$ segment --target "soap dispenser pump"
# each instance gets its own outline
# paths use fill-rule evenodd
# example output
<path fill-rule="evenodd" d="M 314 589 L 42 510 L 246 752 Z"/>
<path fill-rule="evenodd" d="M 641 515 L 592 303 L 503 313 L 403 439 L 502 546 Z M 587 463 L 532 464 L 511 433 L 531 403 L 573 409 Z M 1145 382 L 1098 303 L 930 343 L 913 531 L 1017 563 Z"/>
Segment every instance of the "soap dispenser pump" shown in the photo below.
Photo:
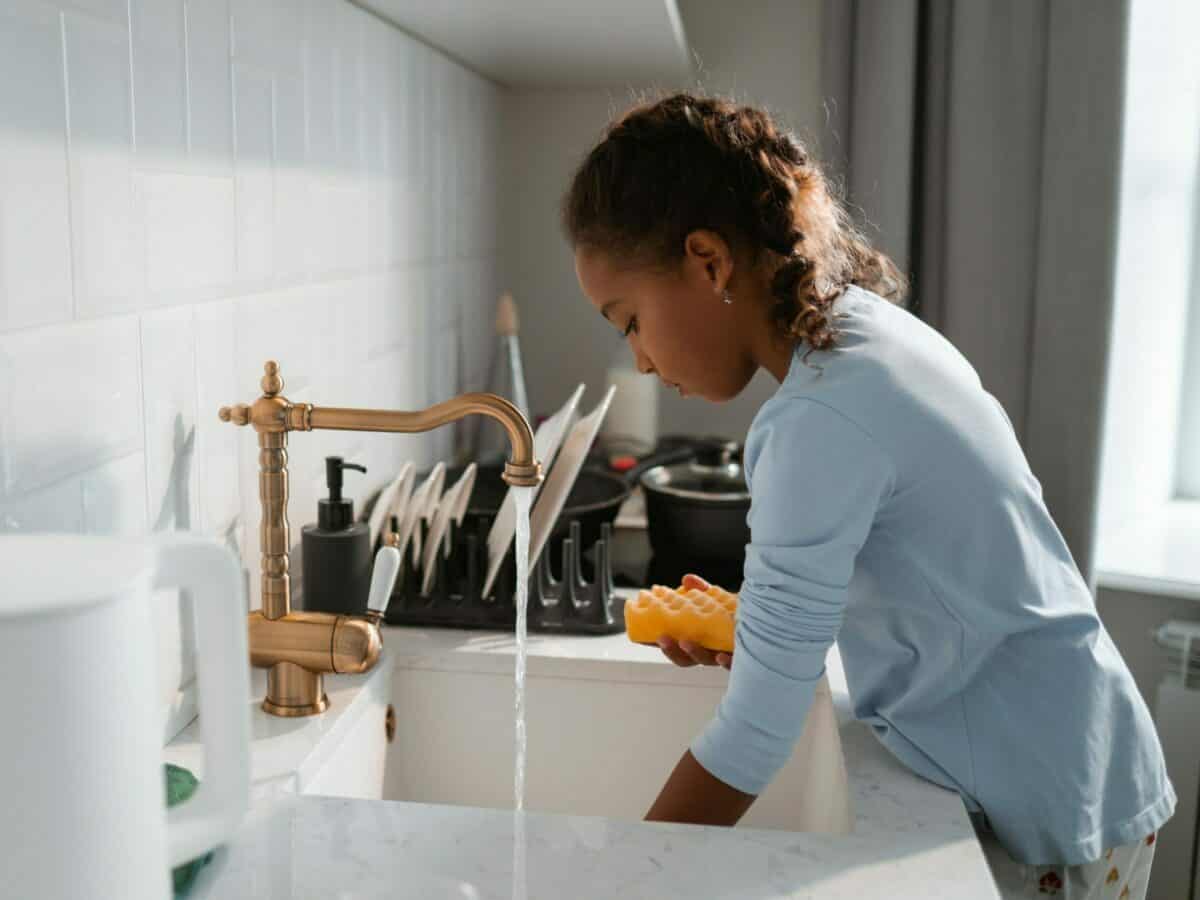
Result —
<path fill-rule="evenodd" d="M 302 527 L 302 596 L 304 610 L 361 616 L 366 610 L 371 573 L 371 551 L 368 524 L 354 520 L 352 500 L 342 497 L 343 471 L 349 469 L 366 472 L 366 467 L 345 461 L 341 456 L 326 457 L 326 481 L 330 496 L 318 501 L 318 521 Z"/>

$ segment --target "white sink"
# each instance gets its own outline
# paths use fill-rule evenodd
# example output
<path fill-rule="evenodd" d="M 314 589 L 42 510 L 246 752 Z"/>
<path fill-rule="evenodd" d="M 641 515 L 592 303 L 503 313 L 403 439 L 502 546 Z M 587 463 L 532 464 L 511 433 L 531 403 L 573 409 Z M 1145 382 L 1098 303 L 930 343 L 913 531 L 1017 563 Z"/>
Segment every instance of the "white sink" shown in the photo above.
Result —
<path fill-rule="evenodd" d="M 527 743 L 526 808 L 537 811 L 641 820 L 684 750 L 709 719 L 723 693 L 727 672 L 714 668 L 678 669 L 653 650 L 630 643 L 624 634 L 601 637 L 551 637 L 531 634 L 527 678 Z M 501 808 L 513 808 L 514 730 L 513 637 L 505 634 L 388 627 L 384 639 L 395 659 L 392 694 L 398 721 L 397 741 L 389 747 L 384 799 Z M 791 760 L 742 821 L 750 827 L 849 833 L 853 820 L 836 718 L 826 681 Z"/>

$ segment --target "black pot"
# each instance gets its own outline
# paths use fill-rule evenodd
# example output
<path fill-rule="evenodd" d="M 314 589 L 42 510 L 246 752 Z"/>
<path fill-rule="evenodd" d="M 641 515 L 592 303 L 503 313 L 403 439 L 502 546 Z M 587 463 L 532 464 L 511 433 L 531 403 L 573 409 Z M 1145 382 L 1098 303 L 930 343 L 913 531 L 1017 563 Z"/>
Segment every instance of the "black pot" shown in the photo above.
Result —
<path fill-rule="evenodd" d="M 640 482 L 646 497 L 648 536 L 655 555 L 675 559 L 701 560 L 718 565 L 742 562 L 750 534 L 747 518 L 750 506 L 750 496 L 740 461 L 740 447 L 733 441 L 701 449 L 695 458 L 669 465 L 657 465 L 641 473 Z"/>

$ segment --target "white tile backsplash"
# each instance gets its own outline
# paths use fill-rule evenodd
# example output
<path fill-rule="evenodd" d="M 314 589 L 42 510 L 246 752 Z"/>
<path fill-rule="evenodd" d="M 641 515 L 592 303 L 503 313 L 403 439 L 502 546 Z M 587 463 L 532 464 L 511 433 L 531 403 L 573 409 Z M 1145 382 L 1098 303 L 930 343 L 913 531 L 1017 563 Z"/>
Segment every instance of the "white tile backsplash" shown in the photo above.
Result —
<path fill-rule="evenodd" d="M 186 5 L 189 137 L 190 156 L 194 166 L 204 171 L 228 175 L 232 174 L 234 146 L 233 135 L 230 13 L 228 0 L 189 0 Z"/>
<path fill-rule="evenodd" d="M 306 102 L 305 137 L 310 166 L 318 170 L 335 170 L 338 162 L 337 147 L 338 143 L 336 102 L 337 98 L 336 70 L 338 35 L 336 31 L 335 5 L 328 3 L 306 3 L 303 72 Z"/>
<path fill-rule="evenodd" d="M 353 7 L 346 5 L 333 6 L 336 14 L 334 58 L 335 62 L 335 109 L 338 164 L 343 170 L 359 172 L 364 164 L 364 125 L 366 117 L 364 98 L 366 67 L 364 57 L 368 47 L 364 34 L 366 23 Z"/>
<path fill-rule="evenodd" d="M 196 376 L 194 310 L 190 305 L 143 315 L 141 319 L 141 339 L 146 468 L 147 522 L 151 531 L 193 530 L 199 527 L 196 451 Z"/>
<path fill-rule="evenodd" d="M 433 395 L 430 402 L 442 402 L 462 392 L 458 387 L 458 363 L 459 335 L 456 327 L 442 327 L 436 332 L 434 342 L 434 352 L 431 361 L 430 379 L 433 385 Z M 461 427 L 460 421 L 440 429 L 433 433 L 435 458 L 444 459 L 452 457 L 455 435 Z"/>
<path fill-rule="evenodd" d="M 136 213 L 132 151 L 133 117 L 128 26 L 71 12 L 64 17 L 66 55 L 70 202 L 75 285 L 75 310 L 78 317 L 100 316 L 137 309 L 141 302 L 142 284 L 138 274 L 140 221 Z"/>
<path fill-rule="evenodd" d="M 284 383 L 284 395 L 292 399 L 320 381 L 323 352 L 329 339 L 328 328 L 336 323 L 320 285 L 303 284 L 259 294 L 241 295 L 236 300 L 236 369 L 239 375 L 234 402 L 251 403 L 260 393 L 259 384 L 267 360 L 277 360 Z"/>
<path fill-rule="evenodd" d="M 195 359 L 197 399 L 196 465 L 198 480 L 198 501 L 199 530 L 207 534 L 222 535 L 233 527 L 241 512 L 238 470 L 239 430 L 218 420 L 217 409 L 239 402 L 247 402 L 248 372 L 241 378 L 236 361 L 236 300 L 202 304 L 194 308 Z"/>
<path fill-rule="evenodd" d="M 26 493 L 142 449 L 142 402 L 140 373 L 139 320 L 135 315 L 0 334 L 0 496 Z M 145 507 L 144 484 L 140 504 Z"/>
<path fill-rule="evenodd" d="M 59 5 L 66 9 L 72 9 L 91 14 L 99 18 L 106 19 L 116 24 L 125 23 L 127 14 L 127 5 L 126 0 L 65 0 Z"/>
<path fill-rule="evenodd" d="M 0 270 L 0 331 L 69 320 L 73 313 L 70 256 L 70 227 L 67 170 L 61 24 L 58 14 L 40 4 L 21 0 L 0 6 L 0 109 L 5 113 L 0 131 Z"/>
<path fill-rule="evenodd" d="M 416 409 L 428 405 L 421 400 L 424 383 L 424 374 L 419 356 L 413 353 L 410 346 L 406 344 L 372 360 L 367 367 L 366 405 L 379 408 Z M 405 460 L 411 460 L 420 469 L 429 465 L 435 458 L 431 434 L 399 434 L 395 435 L 365 435 L 364 448 L 369 469 L 373 464 L 378 471 L 389 471 L 394 474 Z"/>
<path fill-rule="evenodd" d="M 0 6 L 0 532 L 41 530 L 130 535 L 178 527 L 215 535 L 241 550 L 257 595 L 259 507 L 255 432 L 217 421 L 218 407 L 256 399 L 265 359 L 279 360 L 290 400 L 327 405 L 417 409 L 465 389 L 491 353 L 490 322 L 497 292 L 492 165 L 498 88 L 344 0 L 8 0 Z M 450 450 L 450 428 L 444 434 L 390 435 L 314 432 L 290 436 L 292 546 L 324 493 L 322 456 L 334 452 L 361 460 L 370 471 L 348 485 L 358 504 L 410 459 L 423 468 Z M 171 683 L 191 677 L 191 660 L 178 654 L 179 607 L 172 597 L 161 612 L 165 700 L 178 705 Z"/>
<path fill-rule="evenodd" d="M 409 331 L 416 322 L 417 304 L 414 285 L 415 276 L 412 270 L 394 270 L 374 274 L 368 278 L 365 290 L 369 301 L 368 314 L 368 355 L 372 360 L 393 352 L 410 343 L 412 336 Z"/>
<path fill-rule="evenodd" d="M 271 66 L 276 56 L 277 46 L 281 41 L 292 43 L 288 36 L 280 36 L 280 27 L 290 19 L 290 15 L 277 0 L 232 0 L 230 7 L 232 26 L 231 53 L 237 61 L 252 62 L 265 67 Z"/>
<path fill-rule="evenodd" d="M 144 453 L 140 451 L 94 469 L 82 476 L 83 522 L 85 534 L 137 536 L 147 532 L 147 520 L 145 500 L 146 470 Z"/>
<path fill-rule="evenodd" d="M 273 273 L 274 239 L 273 119 L 274 115 L 273 82 L 270 72 L 248 63 L 234 63 L 235 107 L 237 111 L 235 192 L 237 225 L 236 254 L 238 282 L 251 287 L 269 284 Z"/>
<path fill-rule="evenodd" d="M 10 494 L 0 502 L 0 534 L 18 532 L 53 532 L 82 534 L 84 530 L 81 477 L 70 476 L 53 485 L 17 495 Z"/>
<path fill-rule="evenodd" d="M 235 184 L 231 175 L 209 175 L 148 172 L 140 178 L 146 241 L 145 260 L 147 289 L 152 303 L 168 303 L 186 299 L 198 289 L 208 287 L 226 288 L 233 281 L 236 238 L 235 221 Z"/>
<path fill-rule="evenodd" d="M 134 94 L 137 101 L 135 135 L 139 166 L 169 168 L 180 164 L 187 154 L 187 85 L 184 0 L 130 0 Z"/>

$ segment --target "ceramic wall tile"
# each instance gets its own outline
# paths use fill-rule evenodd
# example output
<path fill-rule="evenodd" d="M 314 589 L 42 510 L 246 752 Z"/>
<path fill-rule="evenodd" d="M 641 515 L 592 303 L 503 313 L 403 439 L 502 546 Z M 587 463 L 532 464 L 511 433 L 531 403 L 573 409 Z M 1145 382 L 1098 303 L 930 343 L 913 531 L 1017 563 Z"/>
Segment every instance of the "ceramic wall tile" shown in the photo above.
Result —
<path fill-rule="evenodd" d="M 129 316 L 0 335 L 0 495 L 22 494 L 142 449 L 142 425 L 138 318 Z"/>
<path fill-rule="evenodd" d="M 228 535 L 236 529 L 240 512 L 240 496 L 238 471 L 239 429 L 218 419 L 219 407 L 249 401 L 257 384 L 254 372 L 239 372 L 236 362 L 236 317 L 235 301 L 201 304 L 194 309 L 196 387 L 196 466 L 198 481 L 199 530 L 214 535 Z"/>
<path fill-rule="evenodd" d="M 43 532 L 84 533 L 84 528 L 81 479 L 77 476 L 70 476 L 55 484 L 18 495 L 12 495 L 0 499 L 0 533 Z"/>
<path fill-rule="evenodd" d="M 0 331 L 66 321 L 73 315 L 64 74 L 61 27 L 57 13 L 41 4 L 20 0 L 0 6 L 0 108 L 5 112 L 0 127 Z"/>
<path fill-rule="evenodd" d="M 187 48 L 189 139 L 190 158 L 194 168 L 211 173 L 229 175 L 232 169 L 234 144 L 232 100 L 230 11 L 228 0 L 206 0 L 187 3 Z"/>
<path fill-rule="evenodd" d="M 236 238 L 234 179 L 229 175 L 189 174 L 173 173 L 148 173 L 140 178 L 146 239 L 146 279 L 151 298 L 157 304 L 190 299 L 199 288 L 221 289 L 233 281 Z"/>
<path fill-rule="evenodd" d="M 144 276 L 141 268 L 140 229 L 134 192 L 132 138 L 133 127 L 128 26 L 69 12 L 64 18 L 66 56 L 70 198 L 76 315 L 80 317 L 98 316 L 136 309 L 141 304 Z"/>
<path fill-rule="evenodd" d="M 137 536 L 147 533 L 147 521 L 145 482 L 145 455 L 140 451 L 105 464 L 86 473 L 81 480 L 84 531 L 89 534 L 127 536 Z"/>
<path fill-rule="evenodd" d="M 191 530 L 199 528 L 198 495 L 199 483 L 196 456 L 196 372 L 194 314 L 193 307 L 186 306 L 143 315 L 141 321 L 141 353 L 147 508 L 150 531 Z"/>
<path fill-rule="evenodd" d="M 236 124 L 235 202 L 237 223 L 236 246 L 237 273 L 240 284 L 259 287 L 269 284 L 274 269 L 274 212 L 275 208 L 273 126 L 274 107 L 272 78 L 268 71 L 250 63 L 234 63 L 234 77 Z"/>
<path fill-rule="evenodd" d="M 188 149 L 188 85 L 185 13 L 185 0 L 131 0 L 130 5 L 134 91 L 136 101 L 135 134 L 138 166 L 164 169 L 180 166 L 186 160 Z"/>

